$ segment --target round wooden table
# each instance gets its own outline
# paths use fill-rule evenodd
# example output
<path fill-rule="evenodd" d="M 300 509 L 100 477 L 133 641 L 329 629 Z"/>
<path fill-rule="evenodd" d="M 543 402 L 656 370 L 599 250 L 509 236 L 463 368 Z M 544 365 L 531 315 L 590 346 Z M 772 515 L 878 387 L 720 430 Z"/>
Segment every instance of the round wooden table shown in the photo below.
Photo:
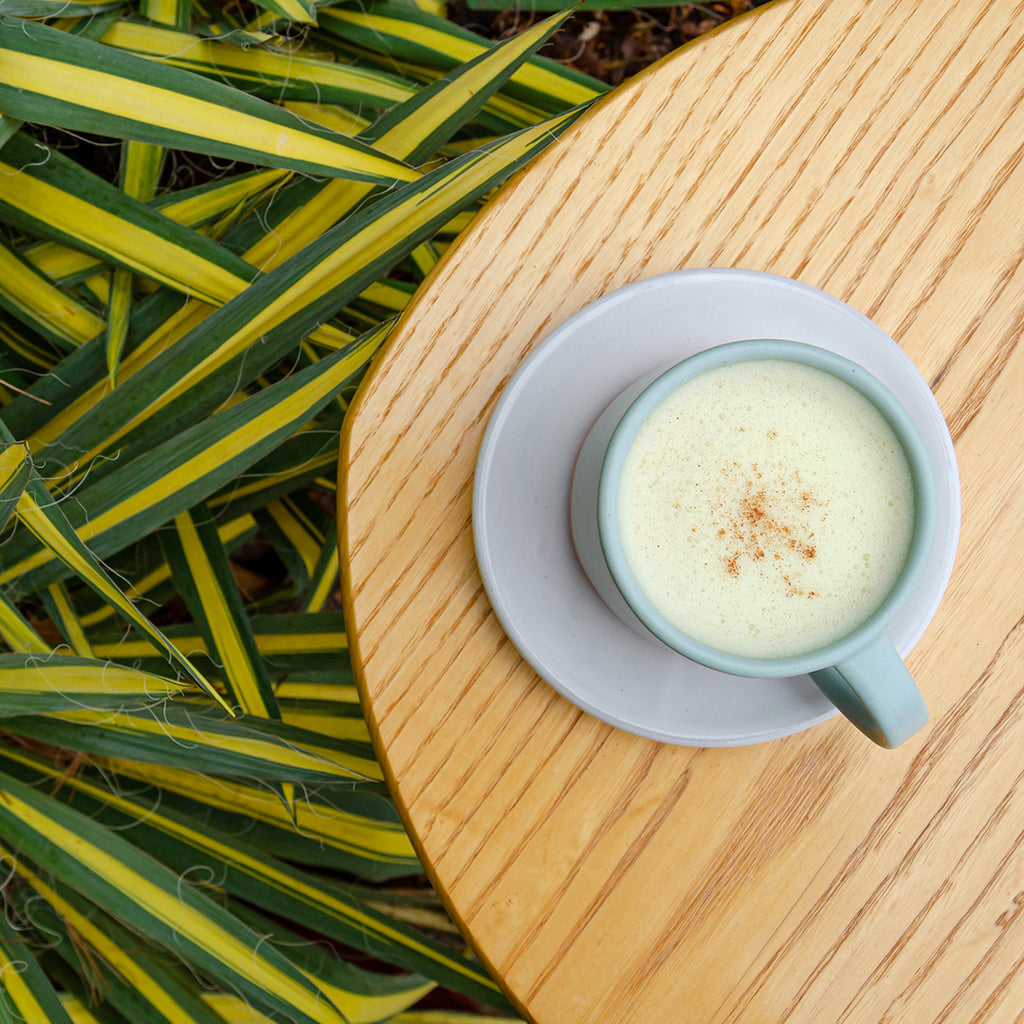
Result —
<path fill-rule="evenodd" d="M 891 0 L 780 0 L 703 37 L 608 96 L 503 190 L 445 257 L 396 330 L 349 413 L 343 447 L 343 561 L 353 659 L 382 764 L 429 875 L 477 952 L 526 1017 L 542 1024 L 1016 1021 L 1024 1002 L 1024 669 L 1024 459 L 1024 350 L 1018 345 L 1024 314 L 1024 7 L 994 0 L 925 3 Z M 936 395 L 954 438 L 962 480 L 963 518 L 957 565 L 942 605 L 908 662 L 932 710 L 930 726 L 895 752 L 875 748 L 839 718 L 767 744 L 709 750 L 662 744 L 619 731 L 578 710 L 535 675 L 503 633 L 483 590 L 472 543 L 471 498 L 475 459 L 495 398 L 523 359 L 556 324 L 617 286 L 666 271 L 693 267 L 742 267 L 795 278 L 840 298 L 878 323 L 910 355 Z"/>

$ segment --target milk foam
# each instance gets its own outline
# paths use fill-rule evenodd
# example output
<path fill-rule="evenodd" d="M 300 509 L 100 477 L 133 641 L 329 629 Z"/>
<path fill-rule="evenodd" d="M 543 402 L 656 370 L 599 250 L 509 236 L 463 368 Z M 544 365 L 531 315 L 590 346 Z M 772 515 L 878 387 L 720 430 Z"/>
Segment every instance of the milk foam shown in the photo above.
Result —
<path fill-rule="evenodd" d="M 895 433 L 875 406 L 853 387 L 824 371 L 786 360 L 751 360 L 713 369 L 684 384 L 660 404 L 642 426 L 627 455 L 621 479 L 618 508 L 624 555 L 639 583 L 659 612 L 684 632 L 720 650 L 755 658 L 789 657 L 815 650 L 845 636 L 868 618 L 886 597 L 903 569 L 913 530 L 914 492 L 909 465 Z"/>

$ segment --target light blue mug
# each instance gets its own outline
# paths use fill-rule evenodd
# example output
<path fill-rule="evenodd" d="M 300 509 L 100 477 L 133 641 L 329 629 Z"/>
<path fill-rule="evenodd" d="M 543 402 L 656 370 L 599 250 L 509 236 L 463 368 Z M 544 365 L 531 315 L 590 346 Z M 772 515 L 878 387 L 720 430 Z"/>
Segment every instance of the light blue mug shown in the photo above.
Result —
<path fill-rule="evenodd" d="M 572 484 L 571 521 L 574 545 L 584 570 L 608 606 L 628 625 L 689 659 L 716 670 L 738 676 L 778 678 L 809 674 L 822 692 L 859 730 L 883 747 L 895 747 L 919 731 L 928 719 L 927 707 L 913 679 L 884 632 L 919 582 L 933 543 L 937 513 L 936 484 L 924 444 L 907 412 L 891 392 L 859 365 L 828 351 L 802 343 L 768 339 L 735 342 L 714 347 L 634 383 L 609 404 L 590 430 L 579 453 Z M 789 657 L 753 658 L 717 649 L 680 630 L 657 609 L 638 582 L 626 558 L 619 529 L 619 488 L 626 456 L 642 425 L 659 405 L 681 385 L 708 370 L 751 359 L 794 361 L 830 374 L 859 391 L 881 412 L 903 447 L 914 487 L 914 515 L 911 538 L 903 567 L 890 591 L 867 619 L 843 637 L 813 651 Z"/>

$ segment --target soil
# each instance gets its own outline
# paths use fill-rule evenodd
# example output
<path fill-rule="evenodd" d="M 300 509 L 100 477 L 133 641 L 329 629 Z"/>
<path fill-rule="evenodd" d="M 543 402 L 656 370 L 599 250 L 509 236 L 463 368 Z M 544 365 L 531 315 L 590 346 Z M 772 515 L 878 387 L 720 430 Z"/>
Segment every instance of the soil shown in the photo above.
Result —
<path fill-rule="evenodd" d="M 728 0 L 728 2 L 696 3 L 642 9 L 582 10 L 573 15 L 540 52 L 613 86 L 618 84 L 683 44 L 739 15 L 765 4 L 771 0 Z M 521 8 L 498 11 L 471 10 L 463 0 L 451 0 L 448 6 L 448 18 L 491 39 L 499 40 L 522 31 L 549 12 L 532 13 Z"/>

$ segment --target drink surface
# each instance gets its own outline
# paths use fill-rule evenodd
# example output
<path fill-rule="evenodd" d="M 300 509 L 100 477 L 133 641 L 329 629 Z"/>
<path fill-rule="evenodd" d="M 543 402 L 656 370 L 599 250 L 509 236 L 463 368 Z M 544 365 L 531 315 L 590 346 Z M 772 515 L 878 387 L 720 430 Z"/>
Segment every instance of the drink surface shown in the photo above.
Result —
<path fill-rule="evenodd" d="M 902 571 L 913 531 L 914 491 L 910 469 L 898 438 L 877 408 L 857 390 L 828 372 L 787 360 L 751 360 L 716 368 L 688 381 L 664 400 L 645 421 L 628 451 L 620 483 L 618 510 L 621 537 L 627 562 L 651 602 L 678 629 L 719 650 L 754 658 L 790 657 L 816 650 L 852 632 L 881 605 Z"/>

